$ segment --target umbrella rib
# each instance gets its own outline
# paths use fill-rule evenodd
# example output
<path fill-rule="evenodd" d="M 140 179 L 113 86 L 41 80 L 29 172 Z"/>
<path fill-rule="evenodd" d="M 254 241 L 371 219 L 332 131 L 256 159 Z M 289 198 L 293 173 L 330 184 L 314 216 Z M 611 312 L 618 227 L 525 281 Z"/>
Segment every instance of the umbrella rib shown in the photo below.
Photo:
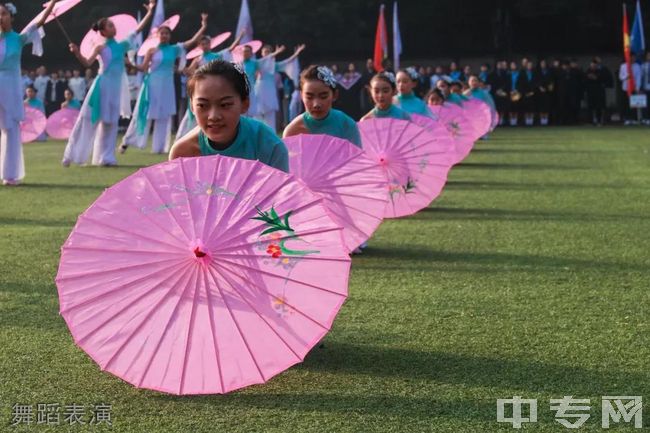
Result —
<path fill-rule="evenodd" d="M 216 324 L 212 307 L 213 303 L 212 298 L 211 291 L 209 288 L 208 273 L 203 273 L 206 292 L 206 297 L 208 304 L 208 311 L 211 328 L 211 332 L 217 365 L 218 370 L 221 389 L 221 394 L 225 393 L 225 388 L 222 371 L 220 357 L 220 353 L 217 342 L 216 328 Z"/>
<path fill-rule="evenodd" d="M 188 201 L 188 207 L 190 218 L 192 222 L 191 227 L 193 235 L 193 239 L 197 239 L 195 225 L 194 213 L 192 209 L 192 202 L 189 198 Z M 187 185 L 187 180 L 184 165 L 184 158 L 180 158 L 178 166 L 179 166 L 181 174 L 181 178 L 182 178 L 184 183 Z"/>
<path fill-rule="evenodd" d="M 264 317 L 246 298 L 236 287 L 233 280 L 232 280 L 223 273 L 222 276 L 230 285 L 234 290 L 240 297 L 255 313 L 273 332 L 282 342 L 293 354 L 297 359 L 302 360 L 302 359 L 296 352 L 285 340 L 274 327 L 271 326 Z M 258 285 L 247 279 L 241 277 L 243 281 L 251 284 L 260 289 L 274 298 L 278 300 L 278 298 L 270 294 L 262 289 Z M 234 274 L 232 270 L 231 270 L 226 267 L 222 267 L 227 271 Z"/>
<path fill-rule="evenodd" d="M 157 269 L 143 276 L 138 277 L 127 282 L 121 286 L 111 289 L 101 293 L 96 296 L 87 299 L 80 303 L 71 306 L 64 309 L 61 309 L 60 314 L 63 314 L 75 309 L 93 302 L 110 293 L 113 293 L 117 291 L 123 290 L 129 287 L 134 284 L 137 284 L 160 272 L 161 271 Z M 89 290 L 102 284 L 103 283 L 98 283 L 94 285 L 83 289 L 66 292 L 66 295 L 72 295 Z M 175 270 L 171 272 L 173 274 L 177 272 Z"/>
<path fill-rule="evenodd" d="M 83 277 L 99 275 L 110 273 L 117 271 L 122 271 L 128 269 L 136 269 L 144 266 L 147 267 L 154 264 L 159 264 L 167 262 L 177 261 L 177 257 L 172 259 L 167 259 L 159 260 L 143 263 L 139 263 L 131 265 L 123 266 L 116 268 L 104 269 L 97 271 L 86 272 L 77 274 L 61 276 L 56 278 L 56 282 L 63 281 L 73 279 L 83 278 Z"/>
<path fill-rule="evenodd" d="M 126 345 L 134 336 L 162 302 L 169 295 L 169 291 L 164 294 L 154 308 L 151 309 L 136 328 L 134 332 L 126 338 L 126 339 L 121 345 L 113 354 L 109 359 L 104 366 L 99 365 L 106 370 L 115 358 L 123 349 Z M 101 324 L 78 340 L 77 343 L 81 345 L 88 337 L 92 335 L 116 317 L 127 311 L 132 307 L 136 305 L 136 302 L 132 302 L 125 308 L 119 311 L 107 319 Z M 150 293 L 156 288 L 162 285 L 167 280 L 163 280 L 148 291 L 139 296 L 136 300 L 138 300 Z M 181 273 L 177 281 L 176 282 L 180 281 L 184 274 Z M 111 336 L 114 336 L 118 331 L 117 331 Z"/>
<path fill-rule="evenodd" d="M 227 237 L 219 240 L 219 244 L 225 244 L 242 238 L 250 235 L 261 229 L 260 226 L 256 225 L 242 233 L 237 233 L 236 235 L 229 238 Z M 292 209 L 294 215 L 299 212 L 303 210 L 313 206 L 323 201 L 323 198 L 320 196 L 315 196 L 315 199 L 312 201 L 304 204 L 296 209 Z M 265 204 L 267 200 L 271 199 L 273 195 L 268 195 L 262 202 L 257 205 L 259 206 Z M 285 203 L 294 198 L 296 196 L 292 195 L 292 196 L 287 197 L 284 201 L 280 202 L 280 205 Z M 242 221 L 247 215 L 245 215 L 239 219 L 238 223 Z M 231 224 L 230 227 L 237 225 L 235 224 Z M 251 215 L 253 214 L 250 211 L 247 212 Z M 308 189 L 304 185 L 303 188 Z M 261 226 L 262 222 L 258 222 Z M 278 204 L 279 203 L 275 203 L 274 206 Z M 250 221 L 250 215 L 249 218 Z"/>
<path fill-rule="evenodd" d="M 244 281 L 252 285 L 269 296 L 275 299 L 279 299 L 278 297 L 272 294 L 266 290 L 258 284 L 244 277 L 237 274 L 233 270 L 226 266 L 224 266 L 223 269 L 240 278 Z M 309 316 L 301 310 L 288 303 L 283 300 L 283 302 L 304 317 L 320 327 L 326 330 L 331 329 L 326 326 L 313 318 Z M 297 357 L 301 360 L 300 356 Z"/>
<path fill-rule="evenodd" d="M 153 362 L 153 360 L 159 349 L 165 336 L 165 333 L 168 329 L 171 319 L 176 313 L 180 305 L 182 299 L 185 298 L 187 290 L 190 286 L 187 284 L 178 298 L 179 299 L 169 317 L 159 340 L 148 361 L 145 369 L 138 382 L 138 386 L 141 387 L 148 372 Z M 155 310 L 157 310 L 164 300 L 166 300 L 172 291 L 170 290 L 163 296 L 156 306 L 150 312 L 140 324 L 138 329 L 149 319 Z M 180 283 L 181 278 L 186 277 L 188 273 L 186 272 L 180 275 L 178 280 Z M 135 333 L 128 337 L 131 339 Z M 125 345 L 124 345 L 119 349 L 121 350 Z"/>
<path fill-rule="evenodd" d="M 208 267 L 208 271 L 214 282 L 216 287 L 219 292 L 229 314 L 251 358 L 257 369 L 260 376 L 264 382 L 267 380 L 261 370 L 259 365 L 249 346 L 248 342 L 243 334 L 226 298 L 224 295 L 215 275 L 213 273 L 214 268 L 212 264 Z"/>
<path fill-rule="evenodd" d="M 334 194 L 340 196 L 356 198 L 360 197 L 368 200 L 375 201 L 384 202 L 387 200 L 374 197 L 370 196 L 366 196 L 354 194 L 347 193 L 336 190 L 335 189 Z M 352 207 L 346 204 L 344 206 L 347 208 L 352 208 Z M 329 207 L 328 210 L 330 210 Z"/>
<path fill-rule="evenodd" d="M 329 293 L 331 293 L 340 296 L 347 296 L 347 295 L 328 289 L 308 283 L 301 281 L 288 277 L 284 277 L 261 269 L 255 268 L 238 263 L 227 260 L 223 260 L 219 263 L 225 263 L 230 264 L 236 267 L 240 267 L 246 269 L 250 271 L 258 272 L 262 274 L 271 276 L 271 277 L 283 279 L 292 282 L 309 287 Z M 348 262 L 347 260 L 344 261 Z"/>
<path fill-rule="evenodd" d="M 207 205 L 206 210 L 203 221 L 203 227 L 201 233 L 201 238 L 205 243 L 205 231 L 207 226 L 207 222 L 210 212 L 212 208 L 213 200 L 209 200 Z M 211 178 L 211 183 L 214 184 L 219 169 L 221 165 L 222 158 L 216 158 L 216 163 L 214 164 L 214 168 Z M 234 201 L 235 200 L 231 200 L 226 207 L 226 210 L 231 206 Z"/>
<path fill-rule="evenodd" d="M 112 249 L 104 247 L 92 247 L 82 246 L 70 245 L 65 247 L 66 250 L 87 251 L 106 252 L 110 252 L 144 254 L 152 254 L 153 251 L 156 254 L 164 254 L 168 255 L 171 254 L 176 255 L 180 255 L 179 252 L 173 251 L 158 251 L 148 250 L 116 249 Z"/>
<path fill-rule="evenodd" d="M 156 195 L 161 202 L 164 203 L 165 201 L 162 197 L 158 191 L 154 186 L 147 173 L 147 170 L 142 170 L 142 173 L 144 178 Z M 167 213 L 171 216 L 171 218 L 175 223 L 177 227 L 181 230 L 185 236 L 187 241 L 188 237 L 187 233 L 176 218 L 175 213 L 171 211 Z"/>
<path fill-rule="evenodd" d="M 192 304 L 189 321 L 185 347 L 185 353 L 184 355 L 181 373 L 181 378 L 179 386 L 179 394 L 183 394 L 183 390 L 185 385 L 186 372 L 187 368 L 188 359 L 190 351 L 192 332 L 195 325 L 196 317 L 196 310 L 197 296 L 199 291 L 198 286 L 198 278 L 199 280 L 198 272 L 195 272 L 193 277 L 194 279 L 194 292 L 192 300 Z"/>
<path fill-rule="evenodd" d="M 330 232 L 331 231 L 341 230 L 341 227 L 337 227 L 323 228 L 319 228 L 319 229 L 301 232 L 301 237 L 317 234 Z M 244 244 L 232 245 L 228 245 L 223 248 L 212 250 L 215 254 L 220 251 L 234 250 L 240 247 L 247 247 L 252 244 L 249 242 Z M 279 240 L 284 239 L 288 239 L 292 237 L 292 235 L 285 235 L 277 239 Z"/>
<path fill-rule="evenodd" d="M 267 196 L 267 198 L 274 196 L 278 191 L 286 186 L 293 178 L 289 177 L 285 179 L 285 181 L 281 183 L 271 192 Z M 250 218 L 251 210 L 247 212 L 237 220 L 231 223 L 231 224 L 224 228 L 224 232 L 227 228 L 235 226 L 239 223 L 246 218 Z M 224 212 L 221 219 L 216 223 L 214 225 L 207 239 L 211 239 L 216 229 L 221 223 L 226 213 Z M 263 183 L 265 183 L 276 173 L 270 172 L 266 178 Z M 254 194 L 250 194 L 246 201 L 245 205 L 252 201 Z M 252 206 L 253 212 L 256 212 L 255 207 L 256 206 Z M 258 167 L 263 163 L 258 163 L 255 165 Z M 240 201 L 240 205 L 242 206 L 245 204 Z M 240 191 L 242 190 L 244 185 L 238 190 Z"/>
<path fill-rule="evenodd" d="M 351 174 L 358 174 L 370 170 L 376 170 L 378 173 L 380 170 L 379 166 L 372 160 L 368 159 L 367 161 L 364 161 L 364 166 L 361 168 L 353 172 L 348 171 L 348 172 L 338 174 L 334 176 L 329 177 L 326 179 L 329 183 L 339 179 L 350 175 Z M 367 159 L 367 157 L 363 156 L 364 159 Z M 336 170 L 332 170 L 333 173 Z"/>
<path fill-rule="evenodd" d="M 90 217 L 86 214 L 82 214 L 79 221 L 81 221 L 82 216 L 84 220 L 87 220 L 99 225 L 121 232 L 143 239 L 150 241 L 156 242 L 177 249 L 181 249 L 176 245 L 170 244 L 159 239 L 143 235 L 143 234 L 131 231 L 108 224 L 102 221 L 96 220 Z"/>

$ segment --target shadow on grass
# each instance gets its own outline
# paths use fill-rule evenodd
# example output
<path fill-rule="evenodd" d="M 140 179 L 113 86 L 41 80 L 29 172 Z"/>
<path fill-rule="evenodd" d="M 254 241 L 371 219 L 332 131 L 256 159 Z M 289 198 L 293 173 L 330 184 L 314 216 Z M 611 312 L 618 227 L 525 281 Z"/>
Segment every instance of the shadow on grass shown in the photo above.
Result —
<path fill-rule="evenodd" d="M 555 212 L 544 212 L 532 210 L 493 209 L 489 208 L 458 208 L 436 207 L 430 207 L 423 209 L 416 214 L 410 216 L 406 219 L 423 220 L 456 220 L 460 219 L 479 220 L 501 220 L 505 221 L 520 220 L 561 221 L 577 222 L 592 221 L 609 221 L 632 220 L 646 219 L 648 217 L 641 215 L 619 214 L 593 214 L 577 213 Z"/>
<path fill-rule="evenodd" d="M 493 169 L 516 170 L 591 170 L 595 168 L 591 166 L 555 165 L 551 164 L 537 164 L 515 163 L 516 164 L 503 163 L 467 162 L 461 162 L 452 169 L 461 169 L 465 168 L 472 169 Z"/>
<path fill-rule="evenodd" d="M 363 269 L 393 270 L 397 268 L 403 270 L 411 269 L 421 271 L 437 272 L 436 263 L 456 265 L 464 270 L 478 270 L 483 272 L 492 267 L 494 272 L 517 269 L 526 270 L 544 270 L 555 269 L 559 270 L 568 268 L 574 271 L 582 269 L 621 271 L 647 271 L 647 266 L 642 264 L 618 263 L 543 256 L 506 254 L 493 252 L 479 253 L 439 251 L 421 246 L 413 245 L 407 247 L 399 245 L 383 248 L 371 244 L 362 255 L 354 258 L 354 266 Z M 383 263 L 377 263 L 375 259 L 383 259 Z"/>

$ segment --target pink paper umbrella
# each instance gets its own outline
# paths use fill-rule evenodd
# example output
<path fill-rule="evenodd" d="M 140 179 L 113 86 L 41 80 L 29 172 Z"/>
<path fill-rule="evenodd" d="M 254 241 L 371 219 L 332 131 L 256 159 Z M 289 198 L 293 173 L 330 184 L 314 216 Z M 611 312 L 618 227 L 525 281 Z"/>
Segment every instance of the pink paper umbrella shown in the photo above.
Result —
<path fill-rule="evenodd" d="M 55 139 L 63 140 L 67 140 L 70 136 L 73 128 L 79 115 L 80 111 L 73 109 L 65 108 L 53 113 L 47 120 L 46 131 L 49 136 Z"/>
<path fill-rule="evenodd" d="M 436 147 L 436 139 L 428 131 L 412 122 L 395 119 L 382 118 L 367 120 L 359 123 L 363 147 L 367 154 L 383 168 L 388 184 L 388 202 L 385 218 L 396 218 L 413 214 L 426 207 L 440 194 L 445 184 L 452 161 L 450 155 Z"/>
<path fill-rule="evenodd" d="M 160 39 L 158 35 L 158 28 L 161 27 L 168 27 L 173 31 L 179 23 L 180 19 L 180 15 L 176 14 L 171 17 L 165 21 L 159 26 L 151 29 L 149 37 L 145 40 L 141 46 L 138 51 L 138 56 L 145 56 L 150 49 L 156 47 L 160 44 Z"/>
<path fill-rule="evenodd" d="M 231 36 L 231 32 L 225 32 L 216 36 L 211 39 L 210 48 L 213 49 L 220 45 Z M 203 53 L 202 49 L 200 47 L 196 47 L 187 54 L 186 59 L 191 60 L 199 56 Z"/>
<path fill-rule="evenodd" d="M 260 40 L 255 40 L 239 45 L 232 51 L 233 60 L 237 63 L 241 63 L 244 59 L 243 58 L 243 53 L 246 46 L 250 46 L 254 54 L 258 52 L 262 48 L 263 44 Z"/>
<path fill-rule="evenodd" d="M 323 196 L 327 207 L 335 221 L 343 227 L 344 242 L 348 250 L 352 251 L 370 238 L 382 222 L 387 203 L 386 191 L 388 184 L 382 169 L 359 148 L 346 140 L 325 135 L 298 135 L 284 140 L 289 152 L 291 173 L 306 183 L 311 190 Z"/>
<path fill-rule="evenodd" d="M 63 0 L 56 3 L 51 13 L 46 20 L 45 23 L 49 23 L 62 15 L 74 7 L 83 0 Z M 28 26 L 40 21 L 46 10 L 43 10 L 33 19 L 29 22 Z M 49 1 L 42 6 L 45 8 L 49 5 Z"/>
<path fill-rule="evenodd" d="M 28 143 L 37 139 L 45 131 L 47 122 L 44 114 L 39 110 L 30 106 L 24 105 L 25 114 L 24 119 L 20 124 L 21 140 L 24 143 Z"/>
<path fill-rule="evenodd" d="M 115 39 L 119 41 L 125 39 L 133 32 L 137 29 L 138 24 L 135 18 L 126 14 L 118 14 L 109 18 L 114 24 L 116 28 L 116 34 Z M 98 32 L 90 30 L 83 39 L 80 46 L 80 52 L 85 57 L 90 57 L 95 47 L 105 42 L 105 38 Z"/>
<path fill-rule="evenodd" d="M 76 343 L 103 369 L 136 386 L 173 394 L 219 394 L 266 381 L 304 359 L 309 350 L 324 337 L 347 296 L 350 259 L 342 242 L 341 229 L 330 217 L 322 199 L 294 177 L 255 161 L 216 156 L 179 159 L 144 168 L 105 191 L 81 216 L 62 249 L 57 281 L 61 313 Z"/>
<path fill-rule="evenodd" d="M 456 144 L 456 152 L 457 156 L 455 164 L 460 162 L 468 156 L 474 145 L 476 133 L 464 116 L 463 109 L 456 104 L 450 103 L 444 103 L 443 105 L 430 107 L 437 121 L 443 124 L 451 134 L 452 138 Z"/>
<path fill-rule="evenodd" d="M 473 129 L 477 135 L 476 139 L 478 139 L 486 134 L 490 132 L 492 121 L 492 113 L 488 104 L 477 98 L 471 98 L 463 103 L 464 117 L 469 121 Z"/>

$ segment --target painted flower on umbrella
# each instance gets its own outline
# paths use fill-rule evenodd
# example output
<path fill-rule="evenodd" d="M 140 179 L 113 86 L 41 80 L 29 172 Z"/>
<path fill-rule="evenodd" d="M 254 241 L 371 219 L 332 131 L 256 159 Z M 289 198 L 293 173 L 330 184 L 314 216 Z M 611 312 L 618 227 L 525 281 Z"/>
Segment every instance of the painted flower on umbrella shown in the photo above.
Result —
<path fill-rule="evenodd" d="M 460 133 L 460 127 L 459 123 L 455 121 L 452 121 L 447 124 L 447 127 L 448 131 L 453 135 L 451 136 L 457 137 Z"/>
<path fill-rule="evenodd" d="M 271 255 L 274 258 L 278 258 L 282 255 L 282 251 L 280 247 L 278 245 L 274 244 L 270 244 L 267 248 L 267 253 Z"/>

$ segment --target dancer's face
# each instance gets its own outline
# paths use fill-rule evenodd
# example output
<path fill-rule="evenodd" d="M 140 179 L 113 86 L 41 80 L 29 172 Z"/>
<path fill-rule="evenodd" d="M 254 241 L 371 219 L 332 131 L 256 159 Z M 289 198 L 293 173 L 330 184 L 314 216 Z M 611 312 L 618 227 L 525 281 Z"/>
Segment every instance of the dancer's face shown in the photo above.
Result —
<path fill-rule="evenodd" d="M 480 83 L 479 79 L 475 76 L 471 76 L 468 83 L 470 87 L 470 88 L 475 89 L 480 87 Z"/>
<path fill-rule="evenodd" d="M 312 80 L 305 80 L 302 84 L 301 97 L 307 111 L 313 118 L 318 120 L 323 119 L 328 115 L 336 98 L 335 91 L 320 80 L 310 79 Z"/>
<path fill-rule="evenodd" d="M 397 90 L 401 95 L 407 94 L 411 94 L 415 85 L 415 84 L 411 78 L 408 74 L 402 71 L 397 74 L 396 79 Z"/>
<path fill-rule="evenodd" d="M 168 28 L 164 27 L 163 27 L 158 32 L 160 40 L 160 43 L 165 44 L 166 44 L 170 43 L 171 39 L 171 32 Z"/>
<path fill-rule="evenodd" d="M 36 97 L 36 93 L 34 89 L 31 88 L 27 88 L 26 93 L 27 98 L 32 99 Z"/>
<path fill-rule="evenodd" d="M 12 26 L 13 18 L 7 9 L 4 5 L 0 5 L 0 28 L 3 32 L 7 32 L 11 30 Z"/>
<path fill-rule="evenodd" d="M 428 105 L 432 105 L 436 106 L 441 105 L 445 102 L 444 101 L 438 94 L 434 92 L 429 97 L 427 101 Z"/>
<path fill-rule="evenodd" d="M 113 21 L 111 20 L 107 20 L 103 28 L 100 33 L 103 37 L 108 38 L 112 38 L 116 36 L 116 34 L 117 30 Z"/>
<path fill-rule="evenodd" d="M 192 110 L 196 117 L 199 126 L 209 139 L 217 143 L 224 144 L 231 143 L 236 137 L 240 116 L 246 113 L 249 107 L 249 99 L 243 100 L 231 82 L 221 76 L 208 75 L 196 82 L 192 96 Z"/>
<path fill-rule="evenodd" d="M 436 83 L 436 87 L 441 91 L 442 91 L 443 95 L 448 95 L 449 93 L 449 86 L 446 81 L 442 80 L 440 80 Z"/>
<path fill-rule="evenodd" d="M 371 95 L 376 107 L 381 110 L 386 110 L 390 107 L 392 103 L 392 99 L 395 95 L 395 91 L 391 85 L 383 79 L 373 79 L 371 82 Z"/>
<path fill-rule="evenodd" d="M 202 39 L 200 43 L 200 47 L 203 52 L 209 52 L 211 49 L 210 45 L 211 41 L 208 39 Z"/>
<path fill-rule="evenodd" d="M 245 60 L 247 60 L 251 59 L 253 55 L 253 51 L 251 47 L 247 45 L 244 47 L 243 56 Z"/>

